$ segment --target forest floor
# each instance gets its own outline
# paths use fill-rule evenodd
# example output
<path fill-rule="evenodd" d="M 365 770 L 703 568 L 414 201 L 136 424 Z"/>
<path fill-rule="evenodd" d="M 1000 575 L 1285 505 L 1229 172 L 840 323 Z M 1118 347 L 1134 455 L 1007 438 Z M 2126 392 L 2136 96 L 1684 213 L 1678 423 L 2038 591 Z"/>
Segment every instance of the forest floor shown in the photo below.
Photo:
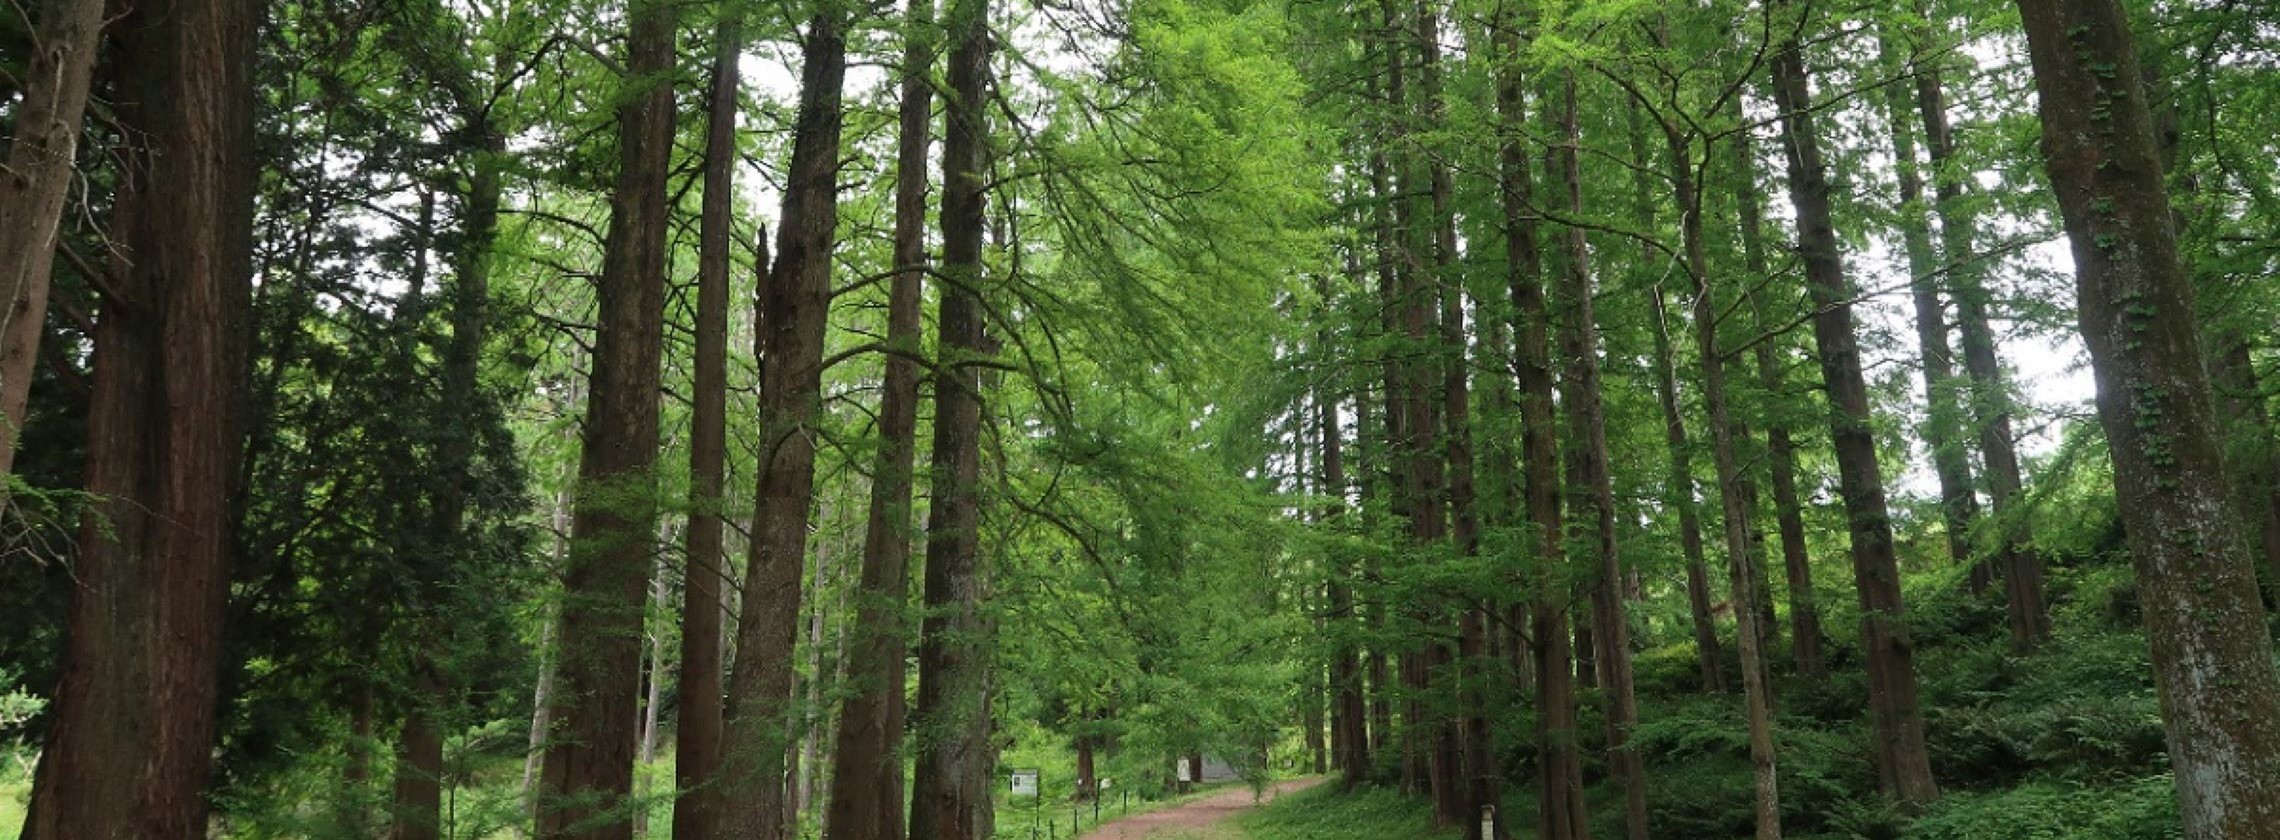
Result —
<path fill-rule="evenodd" d="M 1128 840 L 1221 837 L 1218 833 L 1202 834 L 1236 814 L 1259 806 L 1283 795 L 1307 789 L 1324 781 L 1321 776 L 1280 781 L 1271 786 L 1263 797 L 1255 798 L 1249 787 L 1237 787 L 1175 807 L 1142 814 L 1105 824 L 1084 835 L 1082 840 Z"/>

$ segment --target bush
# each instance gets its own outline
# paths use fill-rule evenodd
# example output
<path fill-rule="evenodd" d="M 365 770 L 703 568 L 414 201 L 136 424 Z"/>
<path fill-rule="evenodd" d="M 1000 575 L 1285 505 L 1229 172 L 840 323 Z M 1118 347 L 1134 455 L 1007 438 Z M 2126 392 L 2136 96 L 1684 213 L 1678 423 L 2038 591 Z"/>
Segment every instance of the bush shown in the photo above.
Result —
<path fill-rule="evenodd" d="M 1903 836 L 1907 840 L 2159 840 L 2183 837 L 2170 776 L 2159 775 L 2101 785 L 2086 785 L 2060 781 L 2034 781 L 2012 789 L 1980 793 L 1953 793 L 1933 805 Z"/>

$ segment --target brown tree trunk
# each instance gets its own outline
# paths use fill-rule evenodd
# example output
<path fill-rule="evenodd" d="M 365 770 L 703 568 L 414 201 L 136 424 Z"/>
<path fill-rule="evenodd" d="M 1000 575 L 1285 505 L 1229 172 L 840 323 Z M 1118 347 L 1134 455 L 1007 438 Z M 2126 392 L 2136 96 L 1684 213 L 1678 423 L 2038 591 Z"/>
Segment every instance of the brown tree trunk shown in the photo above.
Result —
<path fill-rule="evenodd" d="M 104 22 L 105 0 L 57 0 L 39 5 L 21 99 L 14 104 L 10 128 L 13 139 L 0 172 L 0 477 L 11 474 L 17 435 L 26 421 L 32 373 L 38 359 L 60 222 L 75 170 L 75 156 Z"/>
<path fill-rule="evenodd" d="M 391 840 L 436 840 L 442 836 L 442 778 L 445 760 L 442 735 L 436 722 L 433 703 L 444 691 L 432 662 L 421 662 L 414 677 L 414 707 L 407 711 L 401 724 L 397 746 L 393 796 L 394 800 Z"/>
<path fill-rule="evenodd" d="M 761 395 L 761 463 L 756 492 L 754 538 L 749 552 L 725 729 L 719 831 L 726 836 L 776 840 L 787 837 L 794 821 L 781 794 L 787 771 L 795 651 L 813 493 L 817 426 L 820 420 L 822 354 L 829 307 L 831 255 L 836 235 L 846 49 L 841 10 L 827 3 L 812 15 L 802 39 L 802 80 L 792 156 L 765 303 L 765 359 Z"/>
<path fill-rule="evenodd" d="M 988 690 L 988 647 L 981 610 L 983 582 L 978 531 L 980 504 L 980 439 L 983 417 L 978 364 L 991 354 L 982 293 L 988 144 L 987 106 L 992 46 L 989 0 L 955 0 L 946 18 L 949 53 L 941 212 L 944 288 L 940 301 L 932 465 L 933 486 L 927 525 L 924 596 L 927 611 L 920 641 L 915 743 L 917 752 L 909 826 L 912 839 L 979 840 L 986 837 L 979 813 L 991 800 Z"/>
<path fill-rule="evenodd" d="M 1583 784 L 1568 617 L 1570 607 L 1558 482 L 1555 476 L 1556 444 L 1552 438 L 1551 369 L 1548 354 L 1539 369 L 1531 360 L 1523 361 L 1523 423 L 1543 430 L 1544 440 L 1524 444 L 1528 505 L 1537 528 L 1538 588 L 1532 640 L 1537 669 L 1537 731 L 1540 761 L 1539 837 L 1545 840 L 1583 840 L 1590 836 Z M 1558 338 L 1569 376 L 1577 375 L 1580 364 L 1596 362 L 1597 338 L 1579 317 L 1589 305 L 1592 284 L 1585 230 L 1571 225 L 1563 231 L 1560 294 L 1563 313 Z M 1560 173 L 1559 206 L 1570 213 L 1582 210 L 1581 164 L 1576 145 L 1581 137 L 1573 71 L 1566 73 L 1558 89 L 1561 103 L 1556 122 L 1565 141 L 1547 150 L 1547 170 Z M 1523 301 L 1523 354 L 1544 346 L 1540 304 Z"/>
<path fill-rule="evenodd" d="M 2195 840 L 2266 840 L 2280 837 L 2280 677 L 2276 677 L 2264 611 L 2222 463 L 2220 438 L 2201 354 L 2192 280 L 2183 268 L 2129 21 L 2115 0 L 2020 0 L 2045 130 L 2043 149 L 2076 262 L 2082 329 L 2097 374 L 2099 416 L 2109 440 L 2123 521 L 2132 553 L 2186 836 Z"/>
<path fill-rule="evenodd" d="M 1347 640 L 1352 630 L 1332 634 L 1335 639 L 1330 674 L 1333 708 L 1333 765 L 1341 771 L 1341 784 L 1350 790 L 1367 780 L 1371 768 L 1359 649 Z M 1331 501 L 1325 520 L 1337 525 L 1344 519 L 1347 482 L 1344 468 L 1343 443 L 1335 398 L 1318 398 L 1316 405 L 1321 454 L 1320 459 L 1325 494 Z M 1329 621 L 1352 625 L 1358 622 L 1351 585 L 1347 580 L 1354 572 L 1350 562 L 1341 559 L 1332 570 L 1328 591 Z"/>
<path fill-rule="evenodd" d="M 1685 267 L 1694 286 L 1693 314 L 1698 362 L 1702 372 L 1701 387 L 1710 429 L 1713 459 L 1718 482 L 1725 544 L 1731 563 L 1730 585 L 1736 623 L 1753 779 L 1754 836 L 1760 840 L 1777 840 L 1781 835 L 1777 763 L 1772 728 L 1771 695 L 1759 610 L 1746 607 L 1768 597 L 1757 591 L 1763 577 L 1755 567 L 1759 554 L 1753 547 L 1756 492 L 1749 476 L 1741 470 L 1738 450 L 1743 426 L 1732 415 L 1726 385 L 1726 361 L 1717 330 L 1719 312 L 1708 273 L 1709 261 L 1703 234 L 1702 191 L 1689 135 L 1666 123 L 1663 127 L 1670 162 L 1675 202 L 1678 206 Z"/>
<path fill-rule="evenodd" d="M 2009 387 L 1998 356 L 1979 257 L 1974 251 L 1975 225 L 1963 194 L 1969 175 L 1956 160 L 1940 70 L 1936 63 L 1913 62 L 1917 99 L 1935 179 L 1935 209 L 1940 222 L 1942 250 L 1958 312 L 1959 335 L 1970 386 L 1970 400 L 2001 543 L 1998 559 L 2003 572 L 2014 646 L 2023 650 L 2038 644 L 2049 635 L 2040 562 L 2031 547 L 2032 536 L 2022 510 L 2022 474 L 2013 440 Z"/>
<path fill-rule="evenodd" d="M 909 552 L 913 529 L 911 504 L 920 373 L 916 359 L 922 352 L 922 283 L 926 270 L 926 216 L 933 88 L 930 75 L 935 53 L 933 0 L 909 0 L 900 95 L 893 243 L 895 272 L 889 290 L 885 367 L 879 422 L 880 443 L 869 498 L 846 699 L 838 722 L 826 836 L 832 840 L 900 840 L 904 837 L 903 774 L 900 754 L 905 716 L 905 663 Z"/>
<path fill-rule="evenodd" d="M 1821 623 L 1797 484 L 1797 457 L 1788 419 L 1791 397 L 1781 353 L 1773 336 L 1762 336 L 1752 349 L 1756 373 L 1768 407 L 1765 419 L 1768 448 L 1769 474 L 1784 563 L 1790 608 L 1792 658 L 1799 675 L 1816 680 L 1826 675 Z M 1746 271 L 1754 287 L 1746 296 L 1756 324 L 1762 332 L 1775 326 L 1764 307 L 1763 295 L 1754 290 L 1759 278 L 1769 277 L 1762 222 L 1762 195 L 1758 188 L 1754 145 L 1749 131 L 1737 131 L 1733 142 L 1739 178 L 1734 196 Z M 1740 114 L 1739 96 L 1733 105 L 1736 116 Z"/>
<path fill-rule="evenodd" d="M 690 510 L 684 535 L 686 554 L 676 706 L 675 798 L 670 836 L 684 840 L 714 840 L 717 804 L 712 783 L 719 766 L 723 720 L 722 593 L 726 584 L 721 518 L 725 501 L 727 330 L 737 156 L 736 127 L 740 81 L 738 61 L 743 41 L 742 18 L 732 13 L 716 28 L 712 74 L 708 98 L 700 226 L 690 453 Z"/>
<path fill-rule="evenodd" d="M 218 680 L 233 523 L 234 477 L 243 442 L 239 406 L 245 394 L 254 163 L 252 67 L 259 6 L 242 0 L 137 4 L 121 23 L 117 117 L 129 137 L 110 223 L 122 251 L 95 332 L 85 489 L 93 500 L 82 518 L 60 680 L 53 698 L 52 723 L 33 788 L 23 837 L 41 840 L 202 837 L 207 833 L 205 787 L 215 740 Z M 52 242 L 52 236 L 33 235 L 26 247 Z"/>
<path fill-rule="evenodd" d="M 678 5 L 662 0 L 645 0 L 632 7 L 626 85 L 633 87 L 618 109 L 621 154 L 597 295 L 600 324 L 595 347 L 560 628 L 555 720 L 560 729 L 545 757 L 537 834 L 545 840 L 623 840 L 633 828 L 619 810 L 632 791 L 644 618 L 656 520 L 652 466 L 658 449 L 665 243 L 669 211 L 666 180 L 673 146 L 673 94 L 668 81 L 675 61 Z"/>
<path fill-rule="evenodd" d="M 1962 442 L 1963 394 L 1969 384 L 1956 376 L 1945 308 L 1939 293 L 1939 262 L 1934 253 L 1913 124 L 1909 117 L 1910 98 L 1899 82 L 1885 87 L 1886 105 L 1900 201 L 1899 225 L 1911 283 L 1911 300 L 1927 409 L 1926 417 L 1919 429 L 1931 457 L 1939 488 L 1947 548 L 1952 562 L 1968 566 L 1977 562 L 1972 549 L 1971 530 L 1978 515 L 1969 459 Z M 1900 69 L 1891 39 L 1879 36 L 1879 46 L 1886 68 Z"/>
<path fill-rule="evenodd" d="M 1840 491 L 1848 517 L 1855 576 L 1862 610 L 1877 768 L 1882 792 L 1908 806 L 1920 806 L 1939 796 L 1930 768 L 1917 692 L 1912 643 L 1907 630 L 1883 478 L 1871 426 L 1870 405 L 1849 301 L 1854 294 L 1844 271 L 1831 219 L 1830 187 L 1818 147 L 1807 75 L 1799 45 L 1792 39 L 1779 46 L 1771 66 L 1781 122 L 1808 288 L 1814 305 L 1814 337 L 1831 408 L 1830 428 L 1840 475 Z"/>

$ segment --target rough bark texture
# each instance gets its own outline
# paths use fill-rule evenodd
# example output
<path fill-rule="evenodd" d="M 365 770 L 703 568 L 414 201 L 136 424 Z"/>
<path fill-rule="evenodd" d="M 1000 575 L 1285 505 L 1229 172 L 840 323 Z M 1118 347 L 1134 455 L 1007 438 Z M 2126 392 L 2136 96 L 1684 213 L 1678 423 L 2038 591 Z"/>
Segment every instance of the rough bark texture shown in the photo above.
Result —
<path fill-rule="evenodd" d="M 669 211 L 666 187 L 673 133 L 673 97 L 668 80 L 675 60 L 676 4 L 650 0 L 633 6 L 626 83 L 635 87 L 618 108 L 621 155 L 597 294 L 600 321 L 593 362 L 562 612 L 553 732 L 544 763 L 537 833 L 547 840 L 623 840 L 632 836 L 632 823 L 621 809 L 633 786 L 644 618 L 656 517 L 652 468 L 658 447 L 665 243 Z"/>
<path fill-rule="evenodd" d="M 250 0 L 138 3 L 121 24 L 117 119 L 131 131 L 110 226 L 122 247 L 109 279 L 119 297 L 107 299 L 93 335 L 95 372 L 90 396 L 86 489 L 97 501 L 82 517 L 60 681 L 53 698 L 52 724 L 36 776 L 23 836 L 37 840 L 117 840 L 203 837 L 207 831 L 205 789 L 216 730 L 217 686 L 233 524 L 232 497 L 242 441 L 239 405 L 245 396 L 252 202 L 253 47 L 259 12 Z"/>
<path fill-rule="evenodd" d="M 1831 409 L 1829 419 L 1840 479 L 1840 492 L 1847 512 L 1856 584 L 1862 609 L 1876 761 L 1881 791 L 1905 804 L 1921 806 L 1939 795 L 1930 770 L 1917 692 L 1912 645 L 1904 619 L 1896 556 L 1882 475 L 1871 427 L 1870 407 L 1849 300 L 1854 296 L 1844 271 L 1832 222 L 1829 181 L 1819 152 L 1806 71 L 1800 46 L 1793 40 L 1780 44 L 1772 63 L 1776 104 L 1779 109 L 1808 289 L 1815 307 L 1814 337 Z"/>
<path fill-rule="evenodd" d="M 912 532 L 912 489 L 920 373 L 922 286 L 926 263 L 925 240 L 933 93 L 929 74 L 934 54 L 932 0 L 910 0 L 907 11 L 895 184 L 894 265 L 888 300 L 885 370 L 879 419 L 880 445 L 871 486 L 848 677 L 848 692 L 838 723 L 831 796 L 826 810 L 829 840 L 900 840 L 904 835 L 902 744 L 905 710 L 908 564 Z"/>
<path fill-rule="evenodd" d="M 55 0 L 40 5 L 21 97 L 12 107 L 10 131 L 13 137 L 4 166 L 0 166 L 0 478 L 11 474 L 17 434 L 26 420 L 32 372 L 38 361 L 59 225 L 74 173 L 75 155 L 104 22 L 105 0 Z"/>
<path fill-rule="evenodd" d="M 774 840 L 788 836 L 794 819 L 783 796 L 790 733 L 798 731 L 790 716 L 795 651 L 813 493 L 817 427 L 821 411 L 821 366 L 830 295 L 831 257 L 838 221 L 837 194 L 843 120 L 842 91 L 846 67 L 846 44 L 840 12 L 828 3 L 811 17 L 802 38 L 802 83 L 774 261 L 763 297 L 765 356 L 760 405 L 762 432 L 753 539 L 749 551 L 726 716 L 719 831 L 725 836 Z"/>
<path fill-rule="evenodd" d="M 712 782 L 720 762 L 720 740 L 723 732 L 722 601 L 726 570 L 722 545 L 726 444 L 726 353 L 737 153 L 736 124 L 740 78 L 737 61 L 742 45 L 742 20 L 732 16 L 717 24 L 707 116 L 700 231 L 690 452 L 690 511 L 685 532 L 684 596 L 680 616 L 680 661 L 676 702 L 676 786 L 671 836 L 685 840 L 710 840 L 716 836 L 714 818 L 718 807 Z"/>
<path fill-rule="evenodd" d="M 1769 408 L 1765 421 L 1768 448 L 1769 474 L 1784 563 L 1790 608 L 1792 659 L 1799 675 L 1816 680 L 1826 675 L 1821 624 L 1797 485 L 1797 456 L 1785 407 L 1792 402 L 1782 352 L 1771 338 L 1759 340 L 1752 349 L 1757 376 Z M 1762 195 L 1758 188 L 1754 144 L 1750 133 L 1742 130 L 1734 135 L 1735 156 L 1740 165 L 1738 188 L 1734 192 L 1746 273 L 1752 278 L 1768 277 L 1762 217 Z M 1747 298 L 1760 331 L 1774 327 L 1755 285 Z M 1738 97 L 1734 108 L 1738 117 L 1740 109 Z"/>
<path fill-rule="evenodd" d="M 1950 287 L 1957 304 L 1959 333 L 1970 387 L 1971 412 L 1976 426 L 2001 546 L 1997 560 L 2003 571 L 2014 646 L 2025 650 L 2048 638 L 2049 626 L 2044 603 L 2043 574 L 2021 506 L 2023 482 L 2010 417 L 2010 388 L 1998 357 L 1979 256 L 1974 253 L 1975 224 L 1962 192 L 1971 175 L 1956 162 L 1940 69 L 1936 63 L 1915 62 L 1917 100 L 1934 175 L 1937 214 Z"/>
<path fill-rule="evenodd" d="M 927 527 L 924 598 L 927 609 L 918 650 L 919 680 L 914 732 L 916 757 L 910 824 L 912 840 L 981 840 L 988 836 L 979 811 L 986 810 L 991 798 L 986 626 L 979 612 L 983 594 L 979 539 L 981 397 L 978 362 L 990 355 L 981 290 L 988 156 L 987 104 L 992 46 L 989 0 L 955 0 L 947 16 L 949 86 L 944 139 L 941 223 L 945 285 L 940 299 L 930 504 Z"/>
<path fill-rule="evenodd" d="M 2201 355 L 2192 283 L 2181 262 L 2155 136 L 2127 16 L 2115 0 L 2021 0 L 2044 129 L 2043 149 L 2076 262 L 2081 325 L 2097 377 L 2099 417 L 2109 439 L 2122 515 L 2134 563 L 2186 836 L 2200 840 L 2267 840 L 2280 837 L 2280 678 L 2275 675 L 2264 609 L 2222 464 L 2220 437 Z"/>
<path fill-rule="evenodd" d="M 1556 444 L 1550 438 L 1552 406 L 1549 356 L 1538 381 L 1524 383 L 1524 412 L 1535 412 L 1535 421 L 1523 421 L 1543 429 L 1547 439 L 1530 448 L 1525 464 L 1531 520 L 1538 524 L 1538 578 L 1532 642 L 1536 662 L 1540 792 L 1538 836 L 1544 840 L 1583 840 L 1590 837 L 1578 737 L 1575 682 L 1568 616 L 1570 610 L 1558 484 L 1555 474 Z M 1571 375 L 1580 360 L 1596 360 L 1596 337 L 1575 315 L 1579 306 L 1588 306 L 1591 294 L 1588 243 L 1584 229 L 1568 225 L 1561 237 L 1560 304 L 1567 317 L 1560 322 L 1558 342 Z M 1576 144 L 1580 137 L 1575 78 L 1570 70 L 1559 85 L 1560 108 L 1556 122 L 1566 142 L 1547 150 L 1547 170 L 1556 170 L 1561 182 L 1560 205 L 1571 214 L 1583 207 L 1581 163 Z M 1522 338 L 1539 330 L 1533 313 L 1523 315 Z"/>
<path fill-rule="evenodd" d="M 1970 532 L 1979 514 L 1968 454 L 1962 446 L 1963 392 L 1969 385 L 1956 376 L 1945 308 L 1937 281 L 1939 262 L 1934 252 L 1913 123 L 1909 118 L 1909 93 L 1897 82 L 1885 88 L 1885 102 L 1901 207 L 1899 215 L 1906 264 L 1911 277 L 1911 301 L 1926 403 L 1926 418 L 1918 429 L 1930 453 L 1939 490 L 1946 543 L 1951 561 L 1963 566 L 1975 563 Z M 1878 39 L 1887 66 L 1897 69 L 1889 39 Z"/>

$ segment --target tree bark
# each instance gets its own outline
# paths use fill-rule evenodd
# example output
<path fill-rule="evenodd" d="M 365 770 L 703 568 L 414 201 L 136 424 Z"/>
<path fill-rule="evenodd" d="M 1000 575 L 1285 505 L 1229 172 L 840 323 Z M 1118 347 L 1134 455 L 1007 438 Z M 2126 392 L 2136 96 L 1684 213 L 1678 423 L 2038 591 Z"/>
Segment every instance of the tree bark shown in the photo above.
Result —
<path fill-rule="evenodd" d="M 1861 604 L 1880 790 L 1907 806 L 1921 806 L 1939 795 L 1929 767 L 1922 714 L 1918 702 L 1912 643 L 1906 625 L 1884 484 L 1871 427 L 1870 404 L 1849 302 L 1854 293 L 1845 273 L 1831 219 L 1830 187 L 1819 151 L 1806 70 L 1798 43 L 1792 39 L 1781 44 L 1771 61 L 1776 103 L 1779 109 L 1808 289 L 1814 305 L 1814 337 L 1831 407 L 1829 419 L 1849 527 L 1857 588 Z M 1776 0 L 1781 8 L 1791 7 L 1790 0 Z"/>
<path fill-rule="evenodd" d="M 668 81 L 676 58 L 677 5 L 663 0 L 643 0 L 632 7 L 627 66 L 629 92 L 618 109 L 622 163 L 615 185 L 597 299 L 601 319 L 595 347 L 563 604 L 554 717 L 561 731 L 550 743 L 543 768 L 538 834 L 544 840 L 626 840 L 633 827 L 623 812 L 633 785 L 644 619 L 656 518 L 652 468 L 658 448 L 665 244 L 669 212 L 666 184 L 672 150 L 674 97 Z"/>
<path fill-rule="evenodd" d="M 1908 113 L 1909 95 L 1897 81 L 1884 89 L 1899 198 L 1899 224 L 1911 285 L 1911 298 L 1927 412 L 1919 429 L 1932 460 L 1940 494 L 1945 540 L 1951 560 L 1959 565 L 1975 565 L 1971 531 L 1978 515 L 1969 459 L 1962 443 L 1963 394 L 1969 383 L 1956 377 L 1945 308 L 1936 281 L 1940 266 L 1933 248 L 1914 129 Z M 1879 46 L 1885 66 L 1896 71 L 1900 65 L 1890 39 L 1879 36 Z"/>
<path fill-rule="evenodd" d="M 954 0 L 947 17 L 949 95 L 945 126 L 941 223 L 945 287 L 940 299 L 932 463 L 933 484 L 927 527 L 924 597 L 927 608 L 920 641 L 915 770 L 909 830 L 913 839 L 980 840 L 986 836 L 981 812 L 991 799 L 988 690 L 989 648 L 980 607 L 984 595 L 978 530 L 980 506 L 981 379 L 977 365 L 991 356 L 982 291 L 987 172 L 989 168 L 987 115 L 992 45 L 989 0 Z"/>
<path fill-rule="evenodd" d="M 701 211 L 690 454 L 690 510 L 684 535 L 686 556 L 676 708 L 675 798 L 670 836 L 684 840 L 711 840 L 715 835 L 714 775 L 718 772 L 723 725 L 722 602 L 726 571 L 722 541 L 726 459 L 726 353 L 736 168 L 738 153 L 736 126 L 740 80 L 738 63 L 743 41 L 743 20 L 732 11 L 716 26 L 712 75 L 708 97 Z"/>
<path fill-rule="evenodd" d="M 249 0 L 136 4 L 121 24 L 117 115 L 129 138 L 110 224 L 123 253 L 109 277 L 118 296 L 107 298 L 95 329 L 85 488 L 93 501 L 82 517 L 60 679 L 53 698 L 53 719 L 34 784 L 23 836 L 37 840 L 203 837 L 207 831 L 205 787 L 215 741 L 218 679 L 234 517 L 232 502 L 243 444 L 240 406 L 246 397 L 252 206 L 254 190 L 252 65 L 261 6 Z M 54 240 L 35 234 L 26 247 Z"/>
<path fill-rule="evenodd" d="M 728 752 L 723 757 L 720 831 L 727 836 L 777 840 L 788 836 L 795 819 L 783 797 L 788 757 L 795 650 L 813 495 L 817 427 L 820 421 L 822 356 L 829 305 L 832 248 L 836 236 L 846 48 L 842 11 L 830 3 L 816 9 L 802 38 L 802 79 L 792 156 L 765 303 L 765 365 L 761 393 L 761 468 L 757 483 L 754 538 L 750 548 L 738 625 L 739 638 L 724 725 Z"/>
<path fill-rule="evenodd" d="M 2010 388 L 1999 359 L 1979 257 L 1975 252 L 1975 223 L 1963 195 L 1969 175 L 1954 158 L 1954 147 L 1940 71 L 1936 63 L 1912 62 L 1917 88 L 1917 99 L 1934 176 L 1937 215 L 1951 292 L 1957 302 L 1959 332 L 1970 389 L 1970 400 L 2001 543 L 1998 559 L 2005 577 L 2004 583 L 2014 647 L 2023 650 L 2036 646 L 2049 635 L 2040 562 L 2031 547 L 2032 533 L 2022 510 L 2023 481 L 2012 430 Z"/>
<path fill-rule="evenodd" d="M 2119 501 L 2140 593 L 2185 834 L 2195 840 L 2267 840 L 2280 837 L 2280 676 L 2275 675 L 2265 613 L 2226 477 L 2209 383 L 2203 368 L 2192 282 L 2181 261 L 2160 159 L 2128 18 L 2115 0 L 2020 0 L 2045 130 L 2042 147 L 2075 258 L 2083 333 L 2098 383 L 2098 414 L 2109 440 Z"/>
<path fill-rule="evenodd" d="M 0 479 L 12 474 L 16 441 L 27 416 L 32 373 L 38 361 L 60 222 L 75 170 L 76 152 L 104 23 L 105 0 L 57 0 L 39 5 L 21 99 L 14 104 L 10 128 L 13 136 L 4 166 L 0 166 Z"/>
<path fill-rule="evenodd" d="M 925 249 L 929 150 L 931 145 L 933 88 L 930 73 L 935 53 L 933 0 L 909 0 L 906 18 L 895 185 L 894 274 L 889 290 L 885 367 L 879 422 L 880 442 L 869 501 L 847 694 L 838 723 L 826 836 L 832 840 L 900 840 L 904 837 L 903 774 L 900 754 L 905 716 L 905 662 L 912 489 L 920 373 L 916 358 L 922 351 L 922 286 L 927 258 Z"/>
<path fill-rule="evenodd" d="M 1568 628 L 1569 595 L 1558 482 L 1554 476 L 1556 445 L 1551 439 L 1551 371 L 1548 355 L 1539 373 L 1524 360 L 1524 424 L 1544 430 L 1545 439 L 1530 445 L 1525 468 L 1531 518 L 1536 524 L 1539 569 L 1532 641 L 1537 673 L 1537 731 L 1540 759 L 1539 837 L 1548 840 L 1583 840 L 1590 837 L 1578 737 L 1575 680 Z M 1584 229 L 1570 225 L 1563 232 L 1561 243 L 1560 303 L 1565 314 L 1557 338 L 1571 378 L 1585 362 L 1596 363 L 1596 336 L 1580 317 L 1592 298 L 1588 243 Z M 1557 171 L 1561 180 L 1560 205 L 1569 212 L 1579 212 L 1583 205 L 1575 77 L 1569 70 L 1559 85 L 1560 108 L 1556 120 L 1564 142 L 1547 149 L 1547 170 Z M 1544 345 L 1535 300 L 1523 302 L 1523 353 Z M 1579 394 L 1570 389 L 1564 396 L 1572 400 Z"/>

